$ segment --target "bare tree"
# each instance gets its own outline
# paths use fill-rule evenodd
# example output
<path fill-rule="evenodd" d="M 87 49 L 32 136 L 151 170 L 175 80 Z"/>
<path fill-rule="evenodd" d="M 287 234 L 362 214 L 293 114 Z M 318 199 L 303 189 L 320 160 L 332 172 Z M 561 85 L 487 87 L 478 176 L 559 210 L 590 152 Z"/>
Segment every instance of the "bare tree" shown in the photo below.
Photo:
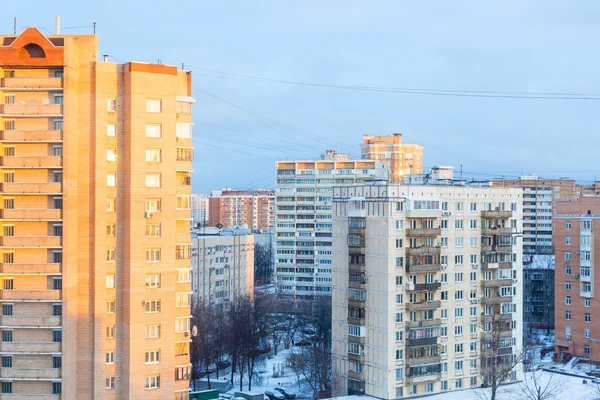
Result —
<path fill-rule="evenodd" d="M 213 362 L 215 358 L 215 349 L 213 345 L 213 336 L 214 332 L 213 321 L 213 314 L 210 308 L 203 303 L 205 302 L 200 302 L 193 308 L 192 319 L 192 324 L 198 328 L 196 337 L 193 337 L 191 347 L 191 360 L 193 367 L 193 379 L 198 378 L 203 373 L 207 375 L 209 388 L 210 388 L 210 366 Z"/>
<path fill-rule="evenodd" d="M 272 283 L 271 282 L 273 270 L 271 250 L 270 246 L 258 243 L 254 247 L 254 254 L 255 276 L 255 283 L 256 285 Z"/>
<path fill-rule="evenodd" d="M 561 379 L 557 374 L 551 373 L 548 380 L 546 381 L 542 379 L 543 370 L 527 372 L 523 382 L 519 383 L 519 388 L 520 392 L 517 396 L 523 400 L 551 400 L 560 399 L 560 396 L 564 390 L 564 379 Z"/>

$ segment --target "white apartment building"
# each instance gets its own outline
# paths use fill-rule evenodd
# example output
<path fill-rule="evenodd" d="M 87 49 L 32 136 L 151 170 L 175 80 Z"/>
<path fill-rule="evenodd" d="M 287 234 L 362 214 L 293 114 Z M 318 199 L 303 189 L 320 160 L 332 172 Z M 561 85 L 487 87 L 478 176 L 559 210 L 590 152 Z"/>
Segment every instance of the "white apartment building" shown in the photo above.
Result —
<path fill-rule="evenodd" d="M 209 196 L 206 194 L 192 194 L 191 199 L 192 219 L 194 224 L 203 223 L 203 224 L 208 223 L 209 217 Z"/>
<path fill-rule="evenodd" d="M 416 185 L 372 184 L 333 188 L 333 276 L 332 311 L 333 395 L 364 394 L 382 399 L 396 399 L 478 387 L 487 382 L 484 366 L 492 360 L 509 360 L 522 349 L 522 238 L 515 233 L 521 232 L 522 210 L 522 188 L 473 187 L 463 182 L 447 180 L 443 184 Z M 509 382 L 521 378 L 521 364 L 509 373 Z"/>
<path fill-rule="evenodd" d="M 193 299 L 194 305 L 203 300 L 207 305 L 232 300 L 238 296 L 253 295 L 254 285 L 254 235 L 245 233 L 238 234 L 231 230 L 223 230 L 217 235 L 211 235 L 199 236 L 193 239 L 191 260 L 192 264 L 192 279 Z"/>
<path fill-rule="evenodd" d="M 275 275 L 278 294 L 302 297 L 318 295 L 331 295 L 332 265 L 332 191 L 334 186 L 362 184 L 367 181 L 377 179 L 388 179 L 388 167 L 385 162 L 373 160 L 353 160 L 334 151 L 328 151 L 321 160 L 277 161 L 276 210 L 277 232 L 276 251 L 276 268 Z"/>

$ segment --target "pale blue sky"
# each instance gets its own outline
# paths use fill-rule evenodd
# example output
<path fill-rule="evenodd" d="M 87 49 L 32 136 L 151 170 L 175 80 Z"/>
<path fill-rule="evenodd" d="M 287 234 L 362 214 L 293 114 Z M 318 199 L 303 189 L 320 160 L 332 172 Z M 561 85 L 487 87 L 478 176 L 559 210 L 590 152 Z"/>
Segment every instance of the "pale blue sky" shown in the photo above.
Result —
<path fill-rule="evenodd" d="M 2 4 L 1 32 L 12 33 L 12 16 L 18 17 L 18 27 L 34 26 L 54 30 L 54 16 L 61 15 L 63 32 L 91 32 L 91 28 L 64 30 L 98 23 L 99 54 L 110 54 L 113 61 L 156 61 L 268 78 L 341 85 L 531 92 L 600 93 L 600 1 L 506 1 L 498 2 L 452 1 L 350 1 L 346 0 L 258 1 L 104 1 L 100 2 L 19 0 Z M 597 131 L 600 100 L 545 100 L 448 97 L 356 91 L 291 85 L 245 79 L 193 69 L 196 104 L 194 111 L 196 152 L 193 180 L 194 191 L 207 191 L 225 186 L 241 188 L 274 186 L 274 159 L 315 158 L 327 147 L 358 155 L 362 134 L 403 133 L 405 141 L 425 145 L 425 166 L 463 164 L 464 171 L 501 176 L 535 172 L 547 177 L 566 176 L 592 181 L 600 171 L 597 155 L 600 141 Z M 210 97 L 201 91 L 217 96 L 231 104 Z"/>

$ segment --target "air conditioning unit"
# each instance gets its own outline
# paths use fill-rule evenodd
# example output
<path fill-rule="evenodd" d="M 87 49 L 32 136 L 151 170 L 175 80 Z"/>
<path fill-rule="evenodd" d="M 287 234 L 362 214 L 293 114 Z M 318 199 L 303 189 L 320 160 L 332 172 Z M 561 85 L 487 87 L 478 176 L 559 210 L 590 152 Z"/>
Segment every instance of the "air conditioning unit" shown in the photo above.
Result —
<path fill-rule="evenodd" d="M 470 300 L 471 304 L 475 304 L 478 303 L 478 299 L 472 299 Z"/>
<path fill-rule="evenodd" d="M 472 264 L 472 269 L 477 269 L 478 267 L 478 265 L 476 264 Z"/>
<path fill-rule="evenodd" d="M 367 277 L 363 276 L 362 278 L 361 276 L 360 283 L 365 284 L 367 283 Z"/>
<path fill-rule="evenodd" d="M 445 211 L 441 213 L 443 214 L 441 215 L 446 216 L 451 216 L 451 212 Z"/>
<path fill-rule="evenodd" d="M 517 279 L 513 279 L 513 283 L 517 283 Z"/>
<path fill-rule="evenodd" d="M 441 267 L 442 270 L 446 270 L 447 269 L 447 265 L 445 264 L 444 263 Z"/>
<path fill-rule="evenodd" d="M 152 212 L 146 211 L 145 214 L 145 218 L 152 218 L 154 217 L 154 213 Z"/>
<path fill-rule="evenodd" d="M 573 275 L 575 279 L 579 279 L 579 274 L 575 274 Z"/>

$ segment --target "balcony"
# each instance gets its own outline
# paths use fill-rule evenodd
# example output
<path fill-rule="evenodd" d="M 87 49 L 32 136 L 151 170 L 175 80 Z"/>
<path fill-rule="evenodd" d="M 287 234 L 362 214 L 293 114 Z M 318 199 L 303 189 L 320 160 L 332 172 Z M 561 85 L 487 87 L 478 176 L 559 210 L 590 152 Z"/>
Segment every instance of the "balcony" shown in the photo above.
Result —
<path fill-rule="evenodd" d="M 512 228 L 496 227 L 494 228 L 482 228 L 482 235 L 488 235 L 486 236 L 493 235 L 512 235 Z"/>
<path fill-rule="evenodd" d="M 191 209 L 177 209 L 176 212 L 176 219 L 179 220 L 192 220 Z"/>
<path fill-rule="evenodd" d="M 441 251 L 441 247 L 427 246 L 420 246 L 422 247 L 410 248 L 412 247 L 406 248 L 406 255 L 410 256 L 412 255 L 416 256 L 421 255 L 440 255 Z"/>
<path fill-rule="evenodd" d="M 512 297 L 506 296 L 497 296 L 493 297 L 482 297 L 480 302 L 484 305 L 495 305 L 505 303 L 509 303 L 512 301 Z"/>
<path fill-rule="evenodd" d="M 11 353 L 61 353 L 61 343 L 45 342 L 0 342 L 0 352 Z"/>
<path fill-rule="evenodd" d="M 16 327 L 20 326 L 37 327 L 61 327 L 61 316 L 45 316 L 23 315 L 13 315 L 11 316 L 0 316 L 0 325 L 4 327 Z"/>
<path fill-rule="evenodd" d="M 434 291 L 440 289 L 442 283 L 438 282 L 434 282 L 432 283 L 418 283 L 416 284 L 410 283 L 406 285 L 406 290 L 409 291 Z"/>
<path fill-rule="evenodd" d="M 62 116 L 63 110 L 61 104 L 2 104 L 0 107 L 0 116 L 15 117 L 57 117 Z"/>
<path fill-rule="evenodd" d="M 586 291 L 580 290 L 580 297 L 587 298 L 591 298 L 593 297 L 591 292 L 590 291 Z"/>
<path fill-rule="evenodd" d="M 360 228 L 349 228 L 349 233 L 352 234 L 357 234 L 363 236 L 367 235 L 366 234 L 366 228 L 364 227 Z"/>
<path fill-rule="evenodd" d="M 406 303 L 406 307 L 407 311 L 412 311 L 429 310 L 436 309 L 440 307 L 440 301 L 438 300 L 436 301 L 427 302 L 411 303 Z"/>
<path fill-rule="evenodd" d="M 8 220 L 40 221 L 49 220 L 60 220 L 62 217 L 62 209 L 0 209 L 0 218 Z"/>
<path fill-rule="evenodd" d="M 407 383 L 415 384 L 424 382 L 428 382 L 437 380 L 441 377 L 440 373 L 436 373 L 427 375 L 411 376 L 406 376 L 406 379 Z"/>
<path fill-rule="evenodd" d="M 482 269 L 512 269 L 512 263 L 511 261 L 505 262 L 490 262 L 484 261 L 482 267 Z"/>
<path fill-rule="evenodd" d="M 505 314 L 484 315 L 481 316 L 481 322 L 489 322 L 508 321 L 512 321 L 513 316 L 510 312 Z"/>
<path fill-rule="evenodd" d="M 33 275 L 37 274 L 48 275 L 55 275 L 61 273 L 61 264 L 57 263 L 12 263 L 0 263 L 0 273 L 13 275 L 20 274 Z"/>
<path fill-rule="evenodd" d="M 61 368 L 0 368 L 0 378 L 10 379 L 11 378 L 25 380 L 51 380 L 60 379 L 61 375 Z"/>
<path fill-rule="evenodd" d="M 19 168 L 54 168 L 62 166 L 62 157 L 58 156 L 0 156 L 0 166 L 4 167 Z"/>
<path fill-rule="evenodd" d="M 407 329 L 412 328 L 431 327 L 436 326 L 440 326 L 441 324 L 441 319 L 437 318 L 439 319 L 424 320 L 418 321 L 408 321 L 404 322 L 404 324 Z"/>
<path fill-rule="evenodd" d="M 6 194 L 61 194 L 62 190 L 62 184 L 59 182 L 39 182 L 37 183 L 0 183 L 0 190 Z"/>
<path fill-rule="evenodd" d="M 437 272 L 441 270 L 441 264 L 422 264 L 420 265 L 411 265 L 407 266 L 407 269 L 409 273 L 432 273 Z"/>
<path fill-rule="evenodd" d="M 437 355 L 433 356 L 425 357 L 411 358 L 407 358 L 406 361 L 406 366 L 411 367 L 419 365 L 423 365 L 439 363 L 441 362 L 441 355 Z"/>
<path fill-rule="evenodd" d="M 494 245 L 482 244 L 481 247 L 481 251 L 484 252 L 494 252 L 511 253 L 512 251 L 512 245 Z"/>
<path fill-rule="evenodd" d="M 29 77 L 27 78 L 2 78 L 0 81 L 0 87 L 4 89 L 12 89 L 9 91 L 47 91 L 51 89 L 58 90 L 63 88 L 63 78 L 37 77 Z"/>
<path fill-rule="evenodd" d="M 513 284 L 513 280 L 509 278 L 510 279 L 501 279 L 485 280 L 481 281 L 481 283 L 482 287 L 487 288 L 491 287 L 510 286 Z"/>
<path fill-rule="evenodd" d="M 482 219 L 483 218 L 510 218 L 512 215 L 512 211 L 508 210 L 485 210 L 481 212 Z"/>
<path fill-rule="evenodd" d="M 365 376 L 365 372 L 359 373 L 352 370 L 349 370 L 348 373 L 348 378 L 353 379 L 360 380 L 364 380 Z"/>
<path fill-rule="evenodd" d="M 431 337 L 429 338 L 411 339 L 407 339 L 406 344 L 406 346 L 423 346 L 436 345 L 438 342 L 438 337 Z"/>
<path fill-rule="evenodd" d="M 62 131 L 58 130 L 2 130 L 0 133 L 0 140 L 7 142 L 57 142 L 62 141 Z"/>
<path fill-rule="evenodd" d="M 440 236 L 441 234 L 441 228 L 418 228 L 414 229 L 406 229 L 406 236 L 419 237 L 433 237 Z"/>
<path fill-rule="evenodd" d="M 502 347 L 504 348 L 490 349 L 485 349 L 485 347 L 482 351 L 482 356 L 487 357 L 494 356 L 511 355 L 513 351 L 512 347 Z"/>
<path fill-rule="evenodd" d="M 406 218 L 437 218 L 441 217 L 442 210 L 406 210 L 406 212 L 405 210 Z"/>
<path fill-rule="evenodd" d="M 5 300 L 43 301 L 55 301 L 61 299 L 61 290 L 4 290 L 0 289 L 0 299 Z"/>
<path fill-rule="evenodd" d="M 0 245 L 6 247 L 20 247 L 39 248 L 48 247 L 46 248 L 55 247 L 61 247 L 61 236 L 42 236 L 38 237 L 28 236 L 0 236 Z"/>
<path fill-rule="evenodd" d="M 483 340 L 488 339 L 496 340 L 498 338 L 509 338 L 513 337 L 513 333 L 511 329 L 507 328 L 506 330 L 503 330 L 495 332 L 484 332 L 480 335 Z"/>

